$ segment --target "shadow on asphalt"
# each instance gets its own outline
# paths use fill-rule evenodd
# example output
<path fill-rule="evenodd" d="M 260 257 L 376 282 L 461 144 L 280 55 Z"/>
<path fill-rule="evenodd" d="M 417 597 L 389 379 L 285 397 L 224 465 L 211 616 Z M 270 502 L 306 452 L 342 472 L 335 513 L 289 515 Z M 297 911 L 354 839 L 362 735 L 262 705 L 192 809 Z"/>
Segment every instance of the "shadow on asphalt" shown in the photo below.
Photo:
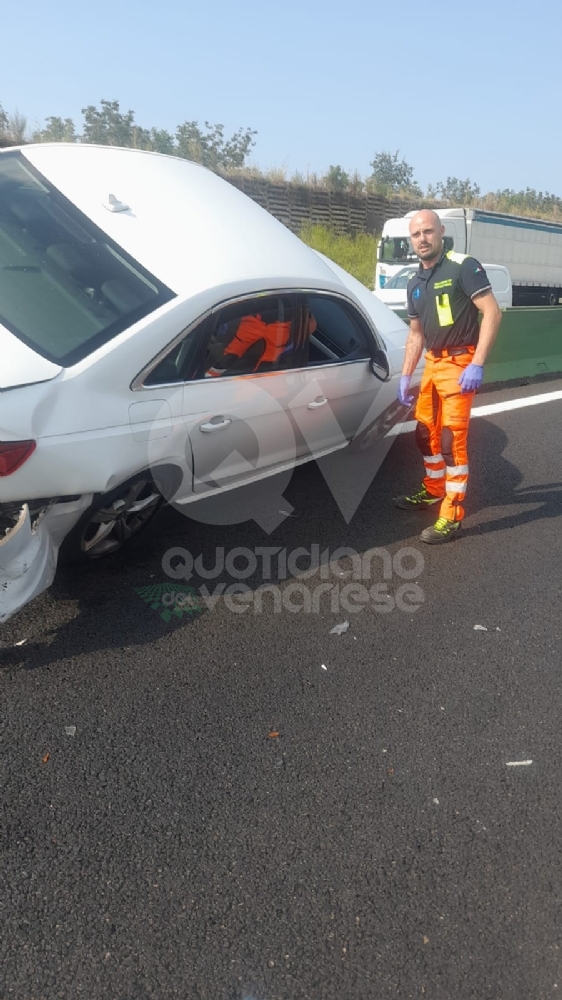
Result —
<path fill-rule="evenodd" d="M 2 629 L 1 641 L 10 643 L 10 634 L 22 634 L 22 617 L 28 614 L 37 638 L 20 647 L 10 646 L 0 651 L 0 667 L 32 670 L 69 658 L 152 643 L 187 625 L 195 629 L 204 609 L 164 615 L 165 608 L 154 606 L 150 595 L 166 587 L 200 588 L 205 583 L 211 592 L 219 583 L 232 584 L 232 576 L 220 571 L 211 580 L 195 577 L 174 581 L 162 569 L 162 560 L 172 547 L 186 550 L 209 570 L 217 563 L 217 548 L 227 553 L 238 546 L 255 552 L 259 547 L 276 547 L 289 552 L 318 545 L 321 552 L 347 546 L 362 554 L 368 549 L 417 544 L 418 532 L 434 519 L 435 511 L 413 512 L 398 511 L 391 502 L 394 496 L 418 486 L 424 470 L 411 433 L 396 438 L 384 461 L 369 449 L 353 451 L 353 447 L 321 462 L 331 489 L 316 462 L 297 468 L 289 482 L 278 477 L 187 507 L 189 517 L 169 505 L 126 551 L 81 570 L 60 570 L 51 590 Z M 501 429 L 481 417 L 471 424 L 470 445 L 469 525 L 463 530 L 461 543 L 469 544 L 470 538 L 562 515 L 562 483 L 520 487 L 523 473 L 503 455 L 509 438 Z M 223 523 L 259 509 L 266 514 L 257 520 L 279 521 L 271 531 L 249 520 L 237 524 Z M 518 504 L 526 505 L 520 512 L 494 512 L 494 520 L 477 519 L 488 508 L 512 507 Z M 63 615 L 57 605 L 72 601 L 74 616 L 72 620 L 49 624 Z M 243 580 L 252 590 L 264 583 L 263 571 Z M 369 462 L 380 466 L 374 478 L 369 474 L 365 492 L 364 470 Z M 36 628 L 37 610 L 42 601 L 41 619 L 51 626 Z M 272 559 L 272 574 L 265 582 L 279 582 Z M 541 505 L 529 511 L 531 503 Z"/>

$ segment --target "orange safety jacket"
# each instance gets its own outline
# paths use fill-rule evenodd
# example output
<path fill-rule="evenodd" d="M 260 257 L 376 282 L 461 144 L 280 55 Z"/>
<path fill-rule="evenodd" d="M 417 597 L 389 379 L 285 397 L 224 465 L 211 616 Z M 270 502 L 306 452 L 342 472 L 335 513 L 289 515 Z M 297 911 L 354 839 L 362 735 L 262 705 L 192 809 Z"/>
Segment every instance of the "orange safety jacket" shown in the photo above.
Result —
<path fill-rule="evenodd" d="M 232 340 L 224 350 L 224 354 L 241 358 L 251 346 L 260 341 L 264 341 L 264 348 L 261 356 L 255 367 L 265 363 L 272 363 L 277 361 L 289 341 L 291 329 L 291 321 L 281 322 L 265 323 L 259 314 L 243 317 Z"/>

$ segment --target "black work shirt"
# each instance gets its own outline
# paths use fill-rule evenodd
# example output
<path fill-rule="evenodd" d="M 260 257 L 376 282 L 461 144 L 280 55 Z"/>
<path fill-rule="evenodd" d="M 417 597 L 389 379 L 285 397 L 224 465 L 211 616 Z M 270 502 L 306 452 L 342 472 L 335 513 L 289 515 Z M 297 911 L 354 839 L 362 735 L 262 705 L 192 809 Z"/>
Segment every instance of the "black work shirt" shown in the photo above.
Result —
<path fill-rule="evenodd" d="M 417 272 L 410 278 L 407 288 L 408 318 L 420 318 L 427 349 L 431 350 L 472 345 L 477 346 L 479 334 L 478 310 L 472 299 L 490 289 L 491 285 L 485 270 L 475 258 L 450 251 L 444 253 L 434 267 L 425 269 L 421 263 Z"/>

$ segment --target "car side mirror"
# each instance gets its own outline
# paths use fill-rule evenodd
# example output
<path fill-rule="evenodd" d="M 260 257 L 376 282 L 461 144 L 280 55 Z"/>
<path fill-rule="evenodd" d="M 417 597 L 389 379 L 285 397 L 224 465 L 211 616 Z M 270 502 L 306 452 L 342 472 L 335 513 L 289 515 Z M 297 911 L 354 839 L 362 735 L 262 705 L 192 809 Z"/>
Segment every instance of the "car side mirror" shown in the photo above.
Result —
<path fill-rule="evenodd" d="M 386 382 L 390 380 L 390 364 L 386 353 L 381 349 L 377 349 L 370 358 L 369 365 L 372 373 L 380 382 Z"/>

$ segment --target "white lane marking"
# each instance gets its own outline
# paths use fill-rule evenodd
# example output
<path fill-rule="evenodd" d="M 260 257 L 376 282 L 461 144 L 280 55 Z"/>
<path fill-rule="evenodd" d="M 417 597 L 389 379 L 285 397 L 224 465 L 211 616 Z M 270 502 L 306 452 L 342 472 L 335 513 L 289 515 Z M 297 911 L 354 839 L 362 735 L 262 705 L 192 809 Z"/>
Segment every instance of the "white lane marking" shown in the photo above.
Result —
<path fill-rule="evenodd" d="M 507 400 L 501 402 L 473 407 L 471 417 L 480 417 L 497 413 L 545 403 L 562 399 L 562 390 L 546 393 L 531 396 Z M 413 420 L 397 424 L 387 432 L 387 436 L 391 437 L 414 431 L 416 426 L 416 421 Z"/>
<path fill-rule="evenodd" d="M 534 762 L 530 759 L 528 760 L 518 761 L 514 761 L 506 762 L 506 766 L 514 767 L 525 766 L 529 766 Z"/>

